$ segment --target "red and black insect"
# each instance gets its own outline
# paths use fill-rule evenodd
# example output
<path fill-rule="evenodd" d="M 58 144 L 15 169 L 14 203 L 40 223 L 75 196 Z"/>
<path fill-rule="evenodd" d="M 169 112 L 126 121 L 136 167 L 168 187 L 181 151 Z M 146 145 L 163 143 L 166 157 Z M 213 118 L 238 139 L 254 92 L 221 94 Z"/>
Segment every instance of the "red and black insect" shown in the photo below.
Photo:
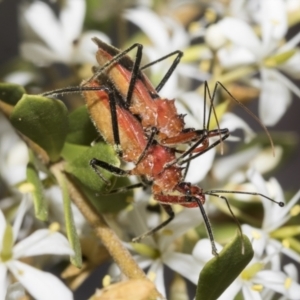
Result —
<path fill-rule="evenodd" d="M 84 91 L 85 100 L 92 119 L 97 128 L 107 142 L 114 145 L 114 140 L 111 111 L 115 111 L 118 118 L 118 129 L 120 140 L 120 145 L 123 150 L 122 160 L 126 162 L 132 162 L 136 166 L 131 170 L 124 170 L 97 159 L 93 159 L 89 162 L 93 168 L 101 178 L 105 180 L 99 170 L 99 167 L 109 171 L 118 176 L 136 175 L 147 179 L 147 181 L 152 183 L 152 192 L 155 200 L 159 202 L 169 215 L 168 219 L 157 227 L 139 237 L 133 239 L 136 241 L 160 229 L 170 222 L 174 217 L 174 213 L 171 207 L 172 204 L 179 204 L 186 207 L 199 207 L 205 222 L 209 237 L 211 241 L 213 254 L 217 256 L 217 252 L 214 242 L 213 236 L 208 218 L 203 207 L 205 200 L 205 195 L 215 196 L 224 199 L 231 214 L 233 214 L 226 198 L 217 193 L 229 193 L 250 194 L 259 195 L 277 203 L 273 200 L 259 193 L 237 192 L 218 190 L 205 191 L 199 187 L 184 181 L 183 170 L 176 162 L 176 149 L 164 146 L 154 141 L 149 145 L 147 137 L 140 122 L 126 109 L 122 106 L 122 102 L 113 85 L 106 79 L 102 76 L 101 81 L 92 81 L 87 84 L 92 87 L 99 87 L 99 89 L 94 91 Z M 220 140 L 217 141 L 204 150 L 210 149 L 220 143 Z M 140 187 L 145 184 L 141 183 L 129 187 Z M 224 140 L 228 137 L 228 133 L 221 138 Z M 206 151 L 197 153 L 197 156 L 205 153 Z M 148 147 L 147 152 L 143 151 Z M 283 203 L 278 203 L 281 207 Z M 173 192 L 177 192 L 176 196 Z"/>
<path fill-rule="evenodd" d="M 209 121 L 202 131 L 192 129 L 185 131 L 183 124 L 177 135 L 169 137 L 164 131 L 162 136 L 161 127 L 157 127 L 158 123 L 148 124 L 155 129 L 150 136 L 141 116 L 137 118 L 128 105 L 128 95 L 134 96 L 136 84 L 142 90 L 150 95 L 156 91 L 145 81 L 141 80 L 142 76 L 138 65 L 136 78 L 131 89 L 131 80 L 129 77 L 118 79 L 122 82 L 126 81 L 129 90 L 126 94 L 126 99 L 116 86 L 116 82 L 105 74 L 97 71 L 95 75 L 81 86 L 59 90 L 44 94 L 49 95 L 62 93 L 83 91 L 89 112 L 96 127 L 105 140 L 112 145 L 117 145 L 116 149 L 123 161 L 134 163 L 135 167 L 129 171 L 118 168 L 103 161 L 93 159 L 89 162 L 93 168 L 102 179 L 107 182 L 100 172 L 99 168 L 105 169 L 118 176 L 137 175 L 151 183 L 154 197 L 168 213 L 169 217 L 166 221 L 135 240 L 136 241 L 158 230 L 167 224 L 175 217 L 170 204 L 180 204 L 187 207 L 199 207 L 203 216 L 212 245 L 212 251 L 216 256 L 217 253 L 209 221 L 203 207 L 205 200 L 205 195 L 211 195 L 224 199 L 232 215 L 232 211 L 226 198 L 217 193 L 234 193 L 259 195 L 275 202 L 275 201 L 259 193 L 239 192 L 218 190 L 204 191 L 200 188 L 184 181 L 183 169 L 180 165 L 184 164 L 214 147 L 229 136 L 228 129 L 208 131 Z M 171 144 L 176 147 L 178 143 L 196 142 L 187 150 L 176 158 L 177 149 L 170 147 L 170 138 L 175 138 Z M 208 141 L 209 137 L 220 135 L 220 139 L 210 145 Z M 132 188 L 144 186 L 143 182 L 127 187 Z M 186 133 L 192 133 L 193 137 L 189 139 L 183 139 Z M 156 110 L 155 103 L 159 103 L 155 97 L 150 99 L 155 104 L 151 104 Z M 141 95 L 141 99 L 139 103 L 140 107 L 146 105 Z M 175 110 L 174 118 L 182 119 Z M 195 152 L 199 152 L 189 157 L 183 160 L 184 157 Z M 212 109 L 212 103 L 208 118 L 209 120 Z M 116 63 L 118 55 L 112 59 Z M 173 195 L 174 191 L 180 194 Z M 147 115 L 145 110 L 142 115 Z M 131 79 L 136 75 L 130 75 Z M 162 81 L 166 81 L 166 75 Z M 104 65 L 103 70 L 108 67 Z M 125 68 L 121 64 L 121 69 Z M 278 203 L 281 207 L 283 203 Z"/>

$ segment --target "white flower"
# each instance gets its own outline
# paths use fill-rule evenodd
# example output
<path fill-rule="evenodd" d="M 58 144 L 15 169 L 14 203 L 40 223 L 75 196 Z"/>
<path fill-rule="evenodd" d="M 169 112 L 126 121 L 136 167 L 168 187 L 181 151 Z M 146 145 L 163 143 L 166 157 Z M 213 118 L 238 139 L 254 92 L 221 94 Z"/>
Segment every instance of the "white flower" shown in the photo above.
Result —
<path fill-rule="evenodd" d="M 199 274 L 204 264 L 198 260 L 192 255 L 180 253 L 174 250 L 174 240 L 181 236 L 190 229 L 198 225 L 203 221 L 199 209 L 195 208 L 191 209 L 187 208 L 175 215 L 175 218 L 166 226 L 157 232 L 154 236 L 150 236 L 141 241 L 144 244 L 127 244 L 128 248 L 138 253 L 138 254 L 134 256 L 141 268 L 149 268 L 147 274 L 149 278 L 153 280 L 158 290 L 162 295 L 166 296 L 166 289 L 164 285 L 164 269 L 163 265 L 167 265 L 168 267 L 189 280 L 195 284 L 197 283 Z M 131 221 L 134 236 L 138 236 L 148 230 L 147 225 L 148 218 L 144 201 L 140 201 L 136 204 L 137 207 L 126 214 L 126 219 Z M 211 247 L 210 243 L 208 247 L 211 253 Z M 152 226 L 156 223 L 157 226 L 157 219 Z"/>
<path fill-rule="evenodd" d="M 151 40 L 151 45 L 144 45 L 144 52 L 147 56 L 150 62 L 154 61 L 176 50 L 184 51 L 185 48 L 189 45 L 190 39 L 188 34 L 185 30 L 183 26 L 176 21 L 168 17 L 163 18 L 154 12 L 148 9 L 139 7 L 141 8 L 126 10 L 124 14 L 125 18 L 140 28 L 147 36 Z M 180 63 L 177 67 L 160 93 L 160 95 L 171 99 L 177 97 L 181 92 L 180 87 L 186 82 L 187 78 L 195 78 L 204 80 L 208 78 L 207 75 L 201 74 L 196 66 Z M 171 57 L 171 58 L 158 63 L 152 66 L 151 69 L 155 75 L 154 78 L 162 78 L 170 67 L 170 63 L 175 56 Z M 180 74 L 182 77 L 178 78 Z"/>
<path fill-rule="evenodd" d="M 92 37 L 97 36 L 103 40 L 108 41 L 108 39 L 103 33 L 96 31 L 89 31 L 81 34 L 85 13 L 85 1 L 81 0 L 66 0 L 58 18 L 48 5 L 41 1 L 35 1 L 21 9 L 22 24 L 22 28 L 24 32 L 25 39 L 21 46 L 21 53 L 24 58 L 31 61 L 36 64 L 46 65 L 55 62 L 61 62 L 69 64 L 83 63 L 86 62 L 96 64 L 95 53 L 97 48 L 91 41 Z"/>
<path fill-rule="evenodd" d="M 23 142 L 9 123 L 6 118 L 0 115 L 0 166 L 1 164 L 0 172 L 2 179 L 6 182 L 8 186 L 12 186 L 19 182 L 25 180 L 26 176 L 26 166 L 28 162 L 28 150 L 26 144 Z"/>
<path fill-rule="evenodd" d="M 261 198 L 264 209 L 264 216 L 261 230 L 247 225 L 242 226 L 243 231 L 249 238 L 253 240 L 252 244 L 256 254 L 261 257 L 267 247 L 273 248 L 275 252 L 280 253 L 280 252 L 288 256 L 298 262 L 300 261 L 300 254 L 289 248 L 289 244 L 283 240 L 282 244 L 277 240 L 271 237 L 270 234 L 283 225 L 293 216 L 298 213 L 298 205 L 296 205 L 300 198 L 300 189 L 289 202 L 283 207 L 281 207 L 265 198 Z M 257 191 L 265 195 L 269 195 L 270 196 L 265 182 L 259 173 L 251 169 L 248 174 L 250 180 L 256 188 Z M 275 196 L 274 201 L 286 203 L 284 198 L 282 189 L 275 179 L 270 179 L 270 184 L 274 191 Z"/>
<path fill-rule="evenodd" d="M 226 68 L 234 68 L 239 65 L 256 64 L 259 66 L 261 74 L 261 81 L 258 86 L 261 90 L 259 106 L 259 114 L 264 123 L 271 126 L 277 123 L 291 103 L 291 98 L 290 91 L 294 92 L 297 96 L 300 96 L 300 89 L 278 70 L 282 70 L 292 77 L 299 78 L 300 74 L 300 52 L 298 48 L 295 48 L 300 39 L 300 34 L 298 34 L 288 42 L 282 46 L 281 42 L 287 31 L 287 14 L 284 0 L 266 0 L 261 2 L 258 19 L 261 31 L 262 38 L 260 41 L 253 29 L 245 22 L 241 20 L 233 18 L 225 18 L 218 23 L 219 29 L 231 44 L 227 47 L 224 47 L 218 51 L 218 56 L 221 64 Z M 284 54 L 288 55 L 289 51 L 294 51 L 281 63 L 275 60 L 276 55 Z M 251 80 L 253 85 L 258 80 Z"/>
<path fill-rule="evenodd" d="M 217 300 L 222 300 L 233 299 L 241 289 L 244 299 L 251 300 L 260 300 L 267 299 L 267 295 L 272 295 L 276 292 L 288 297 L 288 299 L 293 300 L 299 299 L 300 288 L 299 284 L 291 280 L 289 276 L 284 273 L 280 271 L 266 270 L 262 270 L 264 264 L 260 262 L 251 262 L 245 269 L 241 274 L 226 290 Z"/>
<path fill-rule="evenodd" d="M 73 299 L 72 293 L 60 280 L 53 275 L 30 266 L 20 261 L 20 258 L 47 254 L 54 255 L 74 255 L 74 253 L 65 237 L 61 234 L 57 232 L 53 232 L 48 229 L 41 229 L 36 231 L 26 238 L 20 241 L 14 245 L 17 239 L 24 215 L 29 205 L 28 199 L 24 197 L 18 210 L 13 227 L 7 224 L 2 211 L 0 211 L 0 287 L 0 299 L 4 300 L 6 292 L 7 278 L 7 271 L 11 272 L 14 276 L 27 290 L 35 299 L 63 299 L 61 300 Z"/>

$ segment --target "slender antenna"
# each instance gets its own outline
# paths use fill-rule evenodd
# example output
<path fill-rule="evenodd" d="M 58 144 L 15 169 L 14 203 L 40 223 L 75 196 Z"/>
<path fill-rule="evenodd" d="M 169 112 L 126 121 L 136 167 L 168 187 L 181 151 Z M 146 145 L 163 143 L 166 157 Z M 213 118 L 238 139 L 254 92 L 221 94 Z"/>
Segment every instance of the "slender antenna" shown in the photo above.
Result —
<path fill-rule="evenodd" d="M 104 88 L 103 86 L 91 87 L 92 86 L 87 87 L 83 86 L 70 86 L 72 87 L 68 87 L 54 90 L 43 93 L 40 95 L 47 97 L 51 96 L 55 97 L 59 95 L 69 94 L 74 93 L 78 93 L 84 91 L 96 91 L 103 90 Z"/>
<path fill-rule="evenodd" d="M 272 202 L 277 204 L 281 207 L 285 206 L 284 205 L 284 203 L 280 201 L 279 202 L 267 196 L 260 193 L 254 192 L 249 192 L 237 191 L 219 190 L 212 190 L 204 192 L 204 194 L 209 194 L 207 195 L 214 193 L 226 193 L 231 194 L 229 193 L 238 194 L 255 195 L 260 196 L 271 201 Z"/>
<path fill-rule="evenodd" d="M 267 135 L 268 137 L 272 148 L 273 156 L 275 156 L 275 150 L 273 141 L 271 136 L 267 128 L 266 127 L 256 115 L 232 95 L 225 87 L 221 82 L 217 81 L 216 85 L 220 85 L 234 101 L 240 106 L 254 119 L 258 122 Z"/>
<path fill-rule="evenodd" d="M 215 84 L 212 96 L 211 95 L 207 81 L 205 81 L 204 84 L 204 102 L 206 102 L 206 93 L 208 94 L 210 101 L 210 108 L 208 120 L 207 125 L 207 130 L 209 130 L 209 125 L 211 116 L 211 112 L 212 110 L 216 121 L 216 122 L 219 134 L 220 140 L 221 155 L 223 155 L 224 151 L 223 142 L 220 130 L 219 122 L 217 116 L 214 105 L 214 101 L 216 94 L 217 87 L 217 83 Z"/>

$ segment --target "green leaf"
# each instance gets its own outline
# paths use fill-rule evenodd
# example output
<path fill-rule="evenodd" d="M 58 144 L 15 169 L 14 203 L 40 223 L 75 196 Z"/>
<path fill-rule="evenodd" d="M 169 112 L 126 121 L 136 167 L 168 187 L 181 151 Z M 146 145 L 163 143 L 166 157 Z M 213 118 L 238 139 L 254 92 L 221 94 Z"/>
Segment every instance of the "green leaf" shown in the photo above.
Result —
<path fill-rule="evenodd" d="M 196 295 L 196 300 L 214 300 L 218 298 L 226 289 L 239 275 L 251 260 L 253 256 L 253 250 L 250 242 L 248 238 L 243 234 L 245 253 L 243 254 L 241 253 L 242 249 L 242 242 L 241 238 L 238 234 L 231 243 L 226 245 L 219 255 L 210 260 L 204 267 L 201 272 L 199 278 Z"/>
<path fill-rule="evenodd" d="M 48 218 L 48 210 L 46 200 L 44 196 L 44 191 L 43 186 L 40 180 L 38 175 L 38 171 L 37 171 L 32 163 L 28 163 L 27 168 L 26 175 L 27 173 L 27 180 L 31 185 L 32 183 L 32 188 L 31 193 L 33 197 L 34 206 L 35 210 L 35 214 L 36 218 L 41 219 L 39 220 L 46 221 Z"/>
<path fill-rule="evenodd" d="M 57 176 L 58 183 L 62 190 L 63 196 L 64 214 L 65 218 L 66 230 L 69 242 L 71 246 L 75 253 L 75 255 L 70 259 L 72 264 L 79 268 L 81 268 L 82 264 L 82 260 L 81 249 L 79 238 L 77 233 L 72 211 L 71 206 L 71 201 L 68 193 L 67 184 L 64 177 L 60 172 Z"/>
<path fill-rule="evenodd" d="M 21 86 L 16 84 L 8 83 L 0 83 L 0 100 L 10 105 L 12 105 L 14 106 L 22 97 L 26 92 L 24 88 Z"/>
<path fill-rule="evenodd" d="M 68 134 L 66 140 L 69 143 L 77 144 L 82 145 L 90 145 L 99 135 L 96 130 L 95 127 L 91 121 L 90 117 L 87 110 L 86 106 L 81 106 L 70 114 L 69 117 L 69 129 Z"/>
<path fill-rule="evenodd" d="M 64 148 L 62 152 L 62 155 L 67 162 L 65 169 L 69 173 L 76 177 L 82 184 L 93 191 L 98 192 L 107 187 L 103 180 L 95 173 L 90 165 L 90 161 L 93 157 L 119 167 L 120 163 L 112 146 L 109 145 L 104 142 L 99 142 L 92 147 L 80 146 L 66 143 Z M 112 177 L 112 173 L 102 169 L 98 171 L 100 171 L 104 178 L 108 180 Z"/>
<path fill-rule="evenodd" d="M 22 99 L 16 105 L 10 117 L 13 126 L 30 139 L 46 151 L 52 161 L 57 161 L 60 157 L 60 153 L 63 147 L 67 133 L 68 128 L 67 109 L 63 102 L 39 96 L 23 95 Z"/>

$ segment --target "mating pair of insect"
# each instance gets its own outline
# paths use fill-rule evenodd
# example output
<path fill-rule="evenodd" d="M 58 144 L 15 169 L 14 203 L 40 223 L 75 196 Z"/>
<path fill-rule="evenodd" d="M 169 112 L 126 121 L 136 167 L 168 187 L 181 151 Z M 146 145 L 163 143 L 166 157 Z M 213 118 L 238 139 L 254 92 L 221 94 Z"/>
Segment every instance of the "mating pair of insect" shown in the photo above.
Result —
<path fill-rule="evenodd" d="M 225 140 L 229 135 L 228 129 L 221 129 L 209 130 L 210 119 L 213 112 L 218 123 L 213 104 L 218 84 L 239 104 L 242 105 L 225 88 L 220 82 L 216 84 L 212 94 L 210 92 L 207 84 L 205 82 L 204 120 L 203 129 L 184 128 L 183 116 L 178 114 L 174 104 L 174 100 L 162 99 L 158 94 L 174 71 L 183 55 L 182 51 L 175 51 L 153 62 L 141 67 L 142 52 L 143 46 L 136 43 L 124 51 L 120 51 L 96 38 L 92 38 L 99 48 L 96 57 L 100 67 L 94 68 L 94 75 L 79 87 L 72 87 L 53 91 L 43 94 L 46 96 L 78 92 L 83 92 L 90 116 L 100 134 L 109 144 L 113 145 L 119 157 L 125 162 L 133 163 L 135 167 L 131 170 L 124 170 L 100 160 L 93 158 L 89 164 L 104 182 L 109 183 L 101 174 L 102 168 L 118 176 L 138 175 L 141 179 L 140 183 L 112 191 L 114 193 L 151 184 L 154 199 L 158 201 L 170 217 L 161 224 L 133 240 L 138 241 L 164 227 L 175 217 L 171 204 L 179 204 L 186 207 L 199 207 L 204 220 L 211 243 L 213 255 L 217 255 L 217 251 L 209 220 L 204 209 L 205 195 L 209 195 L 221 198 L 225 201 L 230 212 L 236 221 L 241 235 L 241 228 L 231 209 L 226 197 L 219 195 L 221 193 L 234 193 L 260 195 L 283 207 L 283 203 L 278 203 L 264 195 L 257 193 L 216 190 L 205 191 L 199 187 L 184 181 L 189 163 L 195 158 L 205 153 Z M 156 88 L 151 83 L 142 70 L 175 55 L 174 61 Z M 131 60 L 127 54 L 137 48 L 135 61 Z M 210 102 L 210 107 L 207 120 L 205 114 L 207 96 Z M 182 144 L 188 145 L 184 153 L 177 148 Z M 217 141 L 210 144 L 211 137 L 220 137 Z M 268 133 L 257 117 L 250 113 L 259 122 Z"/>

